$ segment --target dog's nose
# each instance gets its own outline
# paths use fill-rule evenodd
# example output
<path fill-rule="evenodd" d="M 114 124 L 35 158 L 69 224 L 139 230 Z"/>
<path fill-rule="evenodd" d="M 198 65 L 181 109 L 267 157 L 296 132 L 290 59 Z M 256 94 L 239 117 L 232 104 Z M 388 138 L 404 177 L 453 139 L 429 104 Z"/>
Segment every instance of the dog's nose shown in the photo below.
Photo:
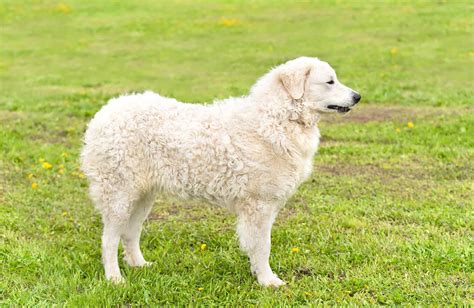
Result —
<path fill-rule="evenodd" d="M 353 97 L 353 101 L 355 105 L 356 104 L 360 101 L 361 97 L 358 93 L 354 93 L 352 99 Z"/>

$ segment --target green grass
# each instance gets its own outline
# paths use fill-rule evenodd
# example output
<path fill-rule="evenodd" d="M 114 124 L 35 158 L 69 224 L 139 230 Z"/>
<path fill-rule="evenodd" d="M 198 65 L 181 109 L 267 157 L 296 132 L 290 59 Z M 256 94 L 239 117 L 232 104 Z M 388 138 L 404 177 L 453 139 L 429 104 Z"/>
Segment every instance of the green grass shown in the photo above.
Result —
<path fill-rule="evenodd" d="M 61 6 L 59 1 L 1 1 L 0 7 L 0 304 L 7 306 L 66 304 L 71 306 L 184 304 L 229 305 L 300 305 L 317 303 L 473 305 L 473 292 L 474 116 L 474 75 L 473 4 L 469 1 L 330 1 L 306 2 L 280 1 L 225 2 L 167 1 L 67 1 Z M 271 265 L 289 285 L 277 290 L 261 288 L 250 274 L 246 257 L 239 251 L 234 232 L 234 218 L 221 210 L 197 203 L 159 199 L 144 232 L 142 246 L 145 257 L 156 264 L 148 269 L 132 269 L 120 264 L 128 284 L 116 287 L 105 282 L 100 259 L 100 219 L 87 196 L 87 184 L 77 169 L 81 138 L 89 118 L 111 97 L 122 93 L 150 89 L 185 101 L 204 102 L 233 95 L 244 95 L 256 79 L 273 66 L 300 55 L 318 56 L 334 65 L 342 82 L 360 91 L 363 97 L 359 108 L 346 117 L 328 117 L 320 123 L 322 142 L 312 177 L 287 204 L 274 226 Z M 52 164 L 51 170 L 42 169 L 41 158 Z"/>

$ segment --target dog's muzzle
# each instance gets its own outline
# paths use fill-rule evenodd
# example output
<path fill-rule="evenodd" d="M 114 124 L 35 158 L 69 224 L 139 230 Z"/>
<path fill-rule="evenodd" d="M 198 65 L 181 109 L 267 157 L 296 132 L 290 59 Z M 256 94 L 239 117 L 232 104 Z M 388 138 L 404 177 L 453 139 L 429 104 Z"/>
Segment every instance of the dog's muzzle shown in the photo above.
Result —
<path fill-rule="evenodd" d="M 359 93 L 353 92 L 352 99 L 353 104 L 351 106 L 347 106 L 329 105 L 327 107 L 328 109 L 335 110 L 340 113 L 346 113 L 350 111 L 351 109 L 351 107 L 355 106 L 361 99 L 361 97 Z"/>
<path fill-rule="evenodd" d="M 352 109 L 349 107 L 340 106 L 334 105 L 330 105 L 326 107 L 329 109 L 336 110 L 338 112 L 342 113 L 346 113 L 350 111 Z"/>

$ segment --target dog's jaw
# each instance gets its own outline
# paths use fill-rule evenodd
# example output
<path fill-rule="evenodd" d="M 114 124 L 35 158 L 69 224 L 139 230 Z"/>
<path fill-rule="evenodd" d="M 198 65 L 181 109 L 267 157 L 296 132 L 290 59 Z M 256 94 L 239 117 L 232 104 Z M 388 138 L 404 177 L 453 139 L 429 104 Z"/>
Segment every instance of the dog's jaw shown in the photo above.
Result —
<path fill-rule="evenodd" d="M 330 105 L 326 108 L 329 109 L 337 111 L 339 113 L 346 113 L 352 110 L 351 107 L 346 106 Z"/>

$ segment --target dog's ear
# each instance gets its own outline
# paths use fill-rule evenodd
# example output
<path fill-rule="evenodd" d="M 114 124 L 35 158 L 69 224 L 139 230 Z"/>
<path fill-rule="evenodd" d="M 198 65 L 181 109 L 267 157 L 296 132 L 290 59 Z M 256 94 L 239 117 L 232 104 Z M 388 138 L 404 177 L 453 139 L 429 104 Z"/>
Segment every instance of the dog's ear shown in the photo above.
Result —
<path fill-rule="evenodd" d="M 280 79 L 284 87 L 293 99 L 301 99 L 304 94 L 306 80 L 310 72 L 310 66 L 304 67 L 289 67 L 284 69 L 280 74 Z"/>

